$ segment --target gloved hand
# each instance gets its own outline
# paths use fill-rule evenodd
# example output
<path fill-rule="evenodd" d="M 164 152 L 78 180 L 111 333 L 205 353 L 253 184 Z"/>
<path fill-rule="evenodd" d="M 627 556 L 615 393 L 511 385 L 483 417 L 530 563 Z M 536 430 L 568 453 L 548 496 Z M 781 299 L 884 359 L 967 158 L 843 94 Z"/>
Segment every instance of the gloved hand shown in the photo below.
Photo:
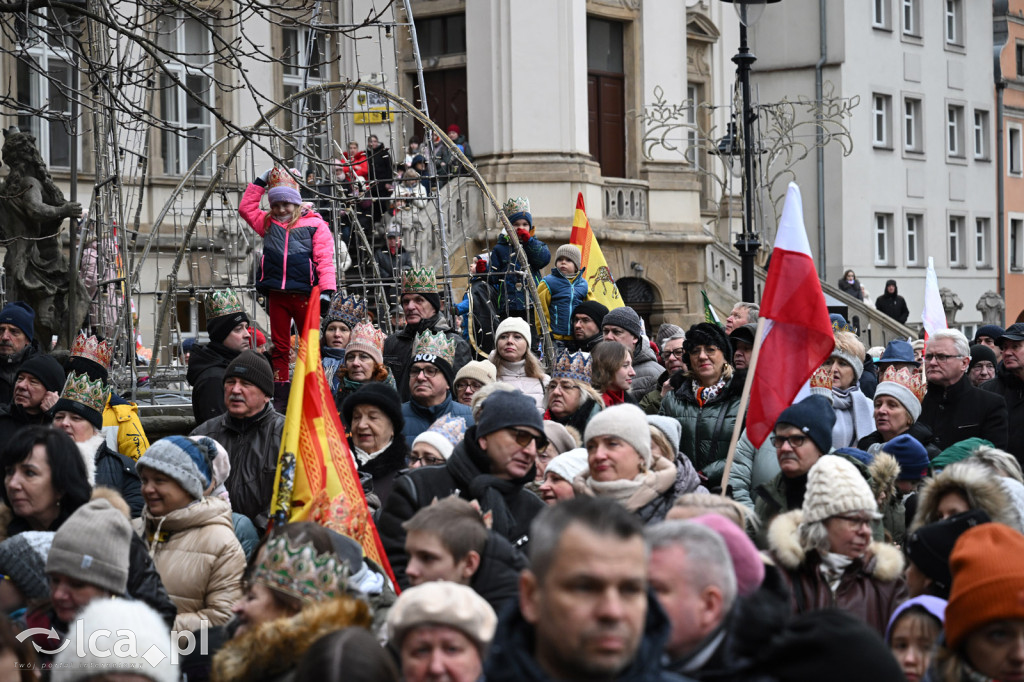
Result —
<path fill-rule="evenodd" d="M 524 244 L 530 240 L 531 236 L 529 230 L 525 229 L 517 229 L 517 234 L 519 241 Z"/>
<path fill-rule="evenodd" d="M 331 297 L 327 294 L 322 294 L 320 298 L 320 317 L 323 318 L 327 313 L 329 309 Z"/>
<path fill-rule="evenodd" d="M 266 186 L 269 180 L 269 176 L 273 169 L 269 169 L 259 176 L 258 180 L 262 182 L 262 186 Z M 256 184 L 261 184 L 259 183 L 253 183 Z"/>

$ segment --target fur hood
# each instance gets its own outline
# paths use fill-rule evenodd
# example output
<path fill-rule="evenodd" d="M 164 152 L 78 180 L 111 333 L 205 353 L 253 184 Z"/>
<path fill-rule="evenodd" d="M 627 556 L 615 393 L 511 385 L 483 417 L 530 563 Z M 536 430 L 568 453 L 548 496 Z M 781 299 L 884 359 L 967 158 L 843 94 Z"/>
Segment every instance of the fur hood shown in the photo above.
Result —
<path fill-rule="evenodd" d="M 901 471 L 898 461 L 891 454 L 879 451 L 867 468 L 870 476 L 869 483 L 880 507 L 884 500 L 892 499 L 896 493 L 895 484 Z"/>
<path fill-rule="evenodd" d="M 329 600 L 306 606 L 297 615 L 264 623 L 226 643 L 213 658 L 211 679 L 215 682 L 252 682 L 274 678 L 295 668 L 307 651 L 319 638 L 333 631 L 352 626 L 371 628 L 372 620 L 366 603 L 351 597 Z"/>
<path fill-rule="evenodd" d="M 803 518 L 803 511 L 798 509 L 780 515 L 770 524 L 767 536 L 769 548 L 773 557 L 779 565 L 788 570 L 797 570 L 808 560 L 808 552 L 799 542 L 798 528 Z M 861 562 L 863 572 L 877 580 L 887 582 L 898 579 L 903 573 L 904 559 L 900 550 L 894 546 L 880 542 L 872 542 Z"/>
<path fill-rule="evenodd" d="M 918 505 L 913 522 L 908 530 L 911 533 L 922 526 L 939 520 L 938 509 L 939 502 L 947 493 L 955 491 L 965 495 L 971 509 L 980 509 L 986 512 L 993 522 L 1001 523 L 1020 531 L 1019 523 L 1014 505 L 999 481 L 999 477 L 983 465 L 962 460 L 949 466 L 939 474 L 925 483 L 918 494 Z"/>

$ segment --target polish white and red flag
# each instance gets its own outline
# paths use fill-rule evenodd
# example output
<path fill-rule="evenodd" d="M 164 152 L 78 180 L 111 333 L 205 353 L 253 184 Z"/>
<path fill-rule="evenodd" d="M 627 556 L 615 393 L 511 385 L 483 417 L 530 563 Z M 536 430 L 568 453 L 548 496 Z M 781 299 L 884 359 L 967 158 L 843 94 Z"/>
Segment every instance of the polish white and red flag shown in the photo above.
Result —
<path fill-rule="evenodd" d="M 924 304 L 922 312 L 922 319 L 926 340 L 936 331 L 948 328 L 934 265 L 934 258 L 929 256 L 925 283 Z"/>
<path fill-rule="evenodd" d="M 790 182 L 772 254 L 759 315 L 765 319 L 755 372 L 751 386 L 746 425 L 748 438 L 758 448 L 773 430 L 780 413 L 791 405 L 802 387 L 829 356 L 835 347 L 833 331 L 824 296 L 812 257 L 804 223 L 801 193 L 796 183 Z"/>

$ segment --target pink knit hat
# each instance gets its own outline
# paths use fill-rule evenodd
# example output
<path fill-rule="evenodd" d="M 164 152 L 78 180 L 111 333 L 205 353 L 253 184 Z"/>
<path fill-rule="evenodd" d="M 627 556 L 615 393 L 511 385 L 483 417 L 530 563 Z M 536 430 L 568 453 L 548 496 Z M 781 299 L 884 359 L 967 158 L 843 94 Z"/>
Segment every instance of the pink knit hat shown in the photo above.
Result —
<path fill-rule="evenodd" d="M 737 581 L 737 589 L 740 596 L 747 596 L 756 591 L 764 580 L 765 572 L 764 562 L 752 541 L 736 524 L 720 514 L 710 513 L 687 520 L 706 526 L 722 537 L 732 559 Z"/>

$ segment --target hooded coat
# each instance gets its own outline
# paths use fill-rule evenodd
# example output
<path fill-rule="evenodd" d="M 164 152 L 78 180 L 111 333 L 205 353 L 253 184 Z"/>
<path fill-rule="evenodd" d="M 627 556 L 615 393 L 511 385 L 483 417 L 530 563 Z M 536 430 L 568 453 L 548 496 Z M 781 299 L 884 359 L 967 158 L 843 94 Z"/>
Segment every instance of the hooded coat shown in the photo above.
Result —
<path fill-rule="evenodd" d="M 1009 371 L 1000 362 L 996 372 L 996 377 L 984 383 L 981 388 L 986 391 L 1002 396 L 1006 404 L 1008 415 L 1008 441 L 1005 449 L 1016 457 L 1018 461 L 1024 464 L 1024 381 L 1016 374 Z"/>
<path fill-rule="evenodd" d="M 190 356 L 186 378 L 192 389 L 192 407 L 197 426 L 226 412 L 224 400 L 224 374 L 229 364 L 240 354 L 220 343 L 211 342 L 194 348 Z"/>
<path fill-rule="evenodd" d="M 658 378 L 665 372 L 665 368 L 657 362 L 657 357 L 647 341 L 646 337 L 642 337 L 638 342 L 634 351 L 632 363 L 636 375 L 631 386 L 630 394 L 638 402 L 642 399 L 652 390 L 657 387 Z"/>
<path fill-rule="evenodd" d="M 970 509 L 980 509 L 986 512 L 994 522 L 1010 526 L 1020 531 L 1016 510 L 1006 490 L 999 484 L 999 478 L 983 465 L 967 461 L 953 463 L 934 478 L 928 479 L 918 493 L 917 512 L 908 531 L 913 532 L 922 526 L 940 520 L 938 508 L 943 497 L 950 492 L 958 492 L 966 497 Z"/>
<path fill-rule="evenodd" d="M 891 279 L 886 282 L 885 290 L 881 296 L 877 297 L 875 304 L 876 309 L 894 319 L 901 324 L 905 324 L 909 316 L 909 310 L 903 297 L 899 295 L 896 280 Z M 894 288 L 893 294 L 888 294 L 888 288 L 891 284 Z"/>
<path fill-rule="evenodd" d="M 451 329 L 441 314 L 437 313 L 433 317 L 427 318 L 415 324 L 407 324 L 403 329 L 388 336 L 385 340 L 383 348 L 384 363 L 388 366 L 396 382 L 399 395 L 404 402 L 410 400 L 409 377 L 413 346 L 416 334 L 423 331 L 442 333 L 455 340 L 456 348 L 452 367 L 453 375 L 474 358 L 469 345 L 458 333 Z"/>
<path fill-rule="evenodd" d="M 882 542 L 872 542 L 863 556 L 855 559 L 844 572 L 834 593 L 822 574 L 818 552 L 801 546 L 798 535 L 798 527 L 803 518 L 803 510 L 795 510 L 778 516 L 772 523 L 768 532 L 769 551 L 792 589 L 791 605 L 794 615 L 818 609 L 837 607 L 849 613 L 870 626 L 881 636 L 885 633 L 890 616 L 897 606 L 907 598 L 907 587 L 903 576 L 904 560 L 899 548 Z"/>

